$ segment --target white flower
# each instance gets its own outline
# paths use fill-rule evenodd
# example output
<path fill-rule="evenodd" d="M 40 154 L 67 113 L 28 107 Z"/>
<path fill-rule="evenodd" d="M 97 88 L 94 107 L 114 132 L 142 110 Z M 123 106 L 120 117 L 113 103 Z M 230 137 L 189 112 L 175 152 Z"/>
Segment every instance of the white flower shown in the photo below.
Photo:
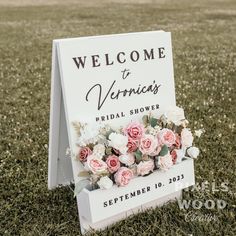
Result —
<path fill-rule="evenodd" d="M 193 141 L 193 137 L 191 132 L 190 129 L 184 128 L 183 130 L 182 128 L 181 135 L 181 139 L 182 147 L 186 148 L 192 146 Z"/>
<path fill-rule="evenodd" d="M 95 123 L 89 124 L 85 124 L 81 127 L 80 132 L 80 136 L 78 140 L 77 139 L 77 144 L 79 144 L 79 146 L 85 146 L 91 143 L 95 143 L 103 136 L 100 136 L 100 128 L 98 124 L 94 122 Z"/>
<path fill-rule="evenodd" d="M 99 158 L 102 159 L 105 154 L 105 146 L 102 144 L 98 144 L 94 146 L 93 151 L 93 155 L 94 155 Z"/>
<path fill-rule="evenodd" d="M 167 110 L 165 114 L 169 123 L 171 121 L 176 125 L 180 125 L 182 121 L 183 120 L 185 119 L 184 112 L 185 111 L 181 108 L 176 106 L 172 106 L 174 107 L 171 107 Z"/>
<path fill-rule="evenodd" d="M 188 149 L 187 150 L 188 155 L 192 158 L 195 158 L 195 160 L 198 156 L 200 152 L 198 148 L 196 147 L 191 147 Z"/>
<path fill-rule="evenodd" d="M 160 168 L 161 169 L 165 171 L 166 171 L 172 167 L 173 165 L 173 163 L 171 155 L 168 153 L 168 154 L 164 156 L 160 156 L 158 159 L 158 165 Z"/>
<path fill-rule="evenodd" d="M 153 126 L 148 126 L 147 128 L 147 132 L 152 135 L 155 136 L 156 136 L 161 129 L 161 127 L 159 126 L 151 127 Z"/>
<path fill-rule="evenodd" d="M 185 155 L 185 151 L 182 149 L 175 149 L 176 154 L 177 156 L 176 163 L 180 163 L 184 157 Z"/>
<path fill-rule="evenodd" d="M 128 149 L 127 145 L 128 141 L 128 137 L 121 134 L 115 133 L 114 132 L 109 135 L 109 145 L 114 148 L 121 152 L 122 154 L 126 154 L 126 153 Z"/>
<path fill-rule="evenodd" d="M 97 183 L 101 190 L 102 189 L 109 189 L 113 186 L 113 182 L 112 181 L 108 176 L 103 176 L 105 177 L 101 177 L 99 181 Z"/>
<path fill-rule="evenodd" d="M 198 129 L 200 130 L 195 130 L 195 135 L 200 138 L 200 136 L 204 133 L 204 129 Z"/>
<path fill-rule="evenodd" d="M 119 161 L 124 164 L 128 166 L 132 165 L 133 163 L 134 165 L 135 160 L 134 155 L 133 155 L 129 153 L 129 154 L 120 155 L 119 157 Z"/>

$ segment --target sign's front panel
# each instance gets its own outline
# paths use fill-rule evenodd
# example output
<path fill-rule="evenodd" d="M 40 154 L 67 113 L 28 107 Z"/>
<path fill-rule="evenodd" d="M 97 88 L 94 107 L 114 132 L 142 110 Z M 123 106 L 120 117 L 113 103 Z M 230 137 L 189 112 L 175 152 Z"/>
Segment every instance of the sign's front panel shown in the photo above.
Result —
<path fill-rule="evenodd" d="M 65 40 L 60 40 L 58 44 L 59 54 L 59 61 L 62 79 L 62 87 L 64 95 L 67 118 L 69 122 L 77 120 L 82 121 L 92 122 L 100 121 L 117 125 L 123 124 L 125 122 L 139 118 L 150 111 L 155 114 L 161 114 L 167 107 L 175 105 L 175 98 L 171 41 L 170 33 L 162 32 L 155 32 L 135 33 L 120 35 L 103 36 Z"/>

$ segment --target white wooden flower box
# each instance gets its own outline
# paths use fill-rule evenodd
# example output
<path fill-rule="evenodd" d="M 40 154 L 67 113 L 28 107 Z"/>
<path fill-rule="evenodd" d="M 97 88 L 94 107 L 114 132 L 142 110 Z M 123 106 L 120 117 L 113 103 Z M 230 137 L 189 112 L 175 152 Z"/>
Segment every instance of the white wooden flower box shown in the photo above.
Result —
<path fill-rule="evenodd" d="M 176 165 L 167 171 L 156 171 L 150 175 L 145 177 L 137 177 L 131 180 L 131 182 L 125 187 L 118 187 L 114 185 L 110 190 L 103 190 L 99 189 L 91 191 L 85 188 L 77 197 L 81 229 L 82 233 L 83 233 L 92 228 L 97 229 L 101 229 L 112 223 L 117 221 L 131 214 L 144 209 L 162 204 L 170 200 L 173 200 L 181 196 L 181 190 L 194 184 L 194 163 L 192 159 L 187 159 Z"/>

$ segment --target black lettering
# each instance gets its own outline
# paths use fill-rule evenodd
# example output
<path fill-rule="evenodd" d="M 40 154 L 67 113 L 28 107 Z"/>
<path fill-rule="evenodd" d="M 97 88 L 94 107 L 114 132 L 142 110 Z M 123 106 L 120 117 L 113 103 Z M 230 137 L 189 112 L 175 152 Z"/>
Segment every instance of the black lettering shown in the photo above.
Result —
<path fill-rule="evenodd" d="M 72 58 L 74 61 L 78 69 L 80 69 L 80 64 L 82 67 L 83 68 L 84 68 L 86 59 L 86 56 L 84 56 L 82 61 L 81 57 L 76 57 Z"/>
<path fill-rule="evenodd" d="M 159 48 L 158 47 L 159 54 L 159 58 L 165 58 L 164 52 L 165 48 L 163 47 Z"/>
<path fill-rule="evenodd" d="M 102 64 L 98 63 L 99 55 L 92 55 L 91 58 L 92 56 L 92 61 L 93 67 L 98 67 Z"/>
<path fill-rule="evenodd" d="M 114 61 L 110 62 L 109 61 L 109 55 L 107 54 L 105 54 L 106 61 L 106 65 L 113 65 L 114 63 Z"/>
<path fill-rule="evenodd" d="M 132 51 L 130 55 L 130 57 L 133 62 L 137 62 L 139 59 L 140 55 L 139 55 L 138 51 Z M 136 58 L 135 60 L 134 54 L 136 54 Z"/>
<path fill-rule="evenodd" d="M 122 64 L 126 62 L 126 60 L 124 57 L 122 62 L 122 59 L 121 61 L 120 55 L 126 56 L 125 55 L 125 53 L 123 52 L 119 52 L 117 55 L 117 61 Z"/>
<path fill-rule="evenodd" d="M 154 51 L 152 48 L 149 53 L 145 48 L 144 50 L 144 60 L 147 60 L 154 59 Z"/>

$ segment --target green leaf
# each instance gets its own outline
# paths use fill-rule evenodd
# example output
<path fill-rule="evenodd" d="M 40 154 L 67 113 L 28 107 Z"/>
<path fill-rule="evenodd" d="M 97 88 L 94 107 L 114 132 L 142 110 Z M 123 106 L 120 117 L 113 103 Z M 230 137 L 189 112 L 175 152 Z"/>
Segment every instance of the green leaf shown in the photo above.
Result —
<path fill-rule="evenodd" d="M 81 177 L 89 177 L 90 175 L 88 171 L 82 171 L 80 172 L 79 172 L 78 176 Z"/>
<path fill-rule="evenodd" d="M 142 154 L 140 150 L 138 150 L 134 153 L 136 160 L 136 162 L 139 163 L 142 159 Z"/>
<path fill-rule="evenodd" d="M 158 120 L 157 119 L 152 117 L 150 120 L 150 123 L 152 127 L 155 127 L 157 124 Z"/>
<path fill-rule="evenodd" d="M 81 180 L 75 184 L 74 195 L 74 197 L 78 195 L 83 189 L 85 187 L 89 184 L 90 184 L 90 181 L 87 179 L 83 179 Z"/>
<path fill-rule="evenodd" d="M 169 151 L 167 146 L 165 145 L 163 145 L 161 150 L 159 154 L 161 156 L 165 156 L 168 152 Z"/>

